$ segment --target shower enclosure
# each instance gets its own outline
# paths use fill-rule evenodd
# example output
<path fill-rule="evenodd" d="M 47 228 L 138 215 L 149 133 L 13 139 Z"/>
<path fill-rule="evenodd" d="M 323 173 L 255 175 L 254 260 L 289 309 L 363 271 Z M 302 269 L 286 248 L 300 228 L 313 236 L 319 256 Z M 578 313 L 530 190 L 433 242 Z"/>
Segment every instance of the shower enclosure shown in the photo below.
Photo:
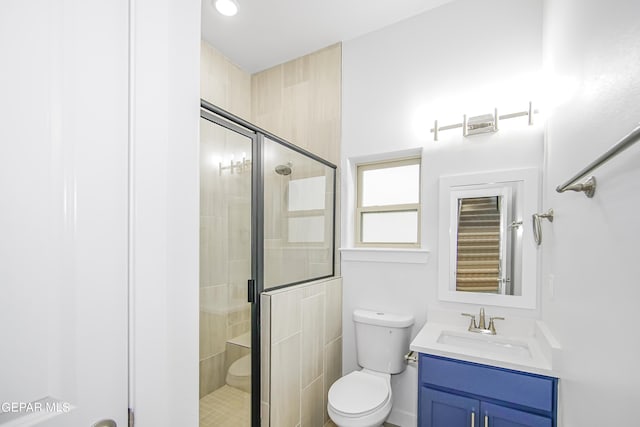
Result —
<path fill-rule="evenodd" d="M 200 127 L 201 148 L 200 153 L 200 427 L 219 426 L 260 426 L 260 292 L 333 276 L 335 263 L 335 166 L 328 162 L 202 100 Z"/>

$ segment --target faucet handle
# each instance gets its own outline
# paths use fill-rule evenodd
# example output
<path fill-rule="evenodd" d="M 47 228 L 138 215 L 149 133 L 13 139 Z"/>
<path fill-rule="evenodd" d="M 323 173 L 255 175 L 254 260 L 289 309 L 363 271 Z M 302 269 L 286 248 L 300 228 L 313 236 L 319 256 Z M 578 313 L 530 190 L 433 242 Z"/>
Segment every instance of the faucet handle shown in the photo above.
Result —
<path fill-rule="evenodd" d="M 494 320 L 505 320 L 505 318 L 503 317 L 490 317 L 489 327 L 488 328 L 494 336 L 496 333 L 495 327 L 494 323 Z"/>
<path fill-rule="evenodd" d="M 472 314 L 466 313 L 461 313 L 462 316 L 466 316 L 471 318 L 470 324 L 468 330 L 470 330 L 476 328 L 477 328 L 476 321 L 476 316 Z"/>

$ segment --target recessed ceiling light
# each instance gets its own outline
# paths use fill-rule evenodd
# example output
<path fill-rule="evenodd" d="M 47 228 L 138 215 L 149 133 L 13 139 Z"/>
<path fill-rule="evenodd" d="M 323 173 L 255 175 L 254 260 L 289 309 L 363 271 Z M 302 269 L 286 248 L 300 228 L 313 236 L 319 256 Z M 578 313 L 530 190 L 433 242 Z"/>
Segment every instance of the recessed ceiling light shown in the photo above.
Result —
<path fill-rule="evenodd" d="M 234 0 L 214 0 L 215 6 L 219 13 L 225 16 L 233 16 L 237 14 L 238 10 L 238 3 Z"/>

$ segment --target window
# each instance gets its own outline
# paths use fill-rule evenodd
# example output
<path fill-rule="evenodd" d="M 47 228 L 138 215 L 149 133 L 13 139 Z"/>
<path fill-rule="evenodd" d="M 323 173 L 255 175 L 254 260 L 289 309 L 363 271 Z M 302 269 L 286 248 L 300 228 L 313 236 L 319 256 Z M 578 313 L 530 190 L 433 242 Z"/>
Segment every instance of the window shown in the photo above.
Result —
<path fill-rule="evenodd" d="M 360 246 L 414 247 L 419 245 L 420 223 L 420 157 L 357 165 L 356 244 Z"/>

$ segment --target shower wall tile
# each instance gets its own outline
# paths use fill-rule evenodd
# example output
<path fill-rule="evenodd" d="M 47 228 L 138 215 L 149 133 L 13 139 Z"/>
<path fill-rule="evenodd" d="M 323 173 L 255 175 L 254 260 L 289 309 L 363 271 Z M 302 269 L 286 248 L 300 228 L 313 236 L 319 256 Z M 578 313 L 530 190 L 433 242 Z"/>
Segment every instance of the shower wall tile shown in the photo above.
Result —
<path fill-rule="evenodd" d="M 270 408 L 268 403 L 264 401 L 262 402 L 261 403 L 261 427 L 270 427 Z"/>
<path fill-rule="evenodd" d="M 281 111 L 283 107 L 282 83 L 284 70 L 282 66 L 277 66 L 273 68 L 251 75 L 251 101 L 252 119 L 258 126 L 271 131 L 282 129 L 282 116 Z"/>
<path fill-rule="evenodd" d="M 242 346 L 229 343 L 226 343 L 225 350 L 225 356 L 224 369 L 225 375 L 232 363 L 244 356 L 250 354 L 250 348 Z"/>
<path fill-rule="evenodd" d="M 251 76 L 230 61 L 212 46 L 201 40 L 201 97 L 210 102 L 245 119 L 250 120 L 251 108 Z"/>
<path fill-rule="evenodd" d="M 301 427 L 323 427 L 325 422 L 324 419 L 324 407 L 325 400 L 323 382 L 323 376 L 320 376 L 312 383 L 302 390 L 301 405 Z"/>
<path fill-rule="evenodd" d="M 228 337 L 231 338 L 237 337 L 250 331 L 251 328 L 250 321 L 245 321 L 233 325 L 228 327 Z"/>
<path fill-rule="evenodd" d="M 234 324 L 243 322 L 250 321 L 250 304 L 246 302 L 246 284 L 245 286 L 245 298 L 242 302 L 241 307 L 234 310 L 231 310 L 228 314 L 227 320 L 229 325 L 233 325 Z"/>
<path fill-rule="evenodd" d="M 257 125 L 336 164 L 339 163 L 341 128 L 341 67 L 342 49 L 341 44 L 336 44 L 313 53 L 252 75 L 251 80 L 251 96 L 252 118 Z"/>
<path fill-rule="evenodd" d="M 330 342 L 324 348 L 325 367 L 324 376 L 324 393 L 323 395 L 325 399 L 324 403 L 324 422 L 328 421 L 329 417 L 326 408 L 327 398 L 329 389 L 333 383 L 339 379 L 342 375 L 342 337 L 340 337 Z"/>
<path fill-rule="evenodd" d="M 222 239 L 218 238 L 223 229 L 223 218 L 215 216 L 200 216 L 200 287 L 217 285 L 227 283 L 227 277 L 229 269 L 227 252 L 225 243 Z"/>
<path fill-rule="evenodd" d="M 342 280 L 334 280 L 326 283 L 326 294 L 325 317 L 326 321 L 325 336 L 325 345 L 337 338 L 342 336 Z"/>
<path fill-rule="evenodd" d="M 251 231 L 250 200 L 244 201 L 237 201 L 229 205 L 227 214 L 228 222 L 228 227 L 225 233 L 228 235 L 229 249 L 228 257 L 232 260 L 241 260 L 245 258 L 250 254 L 251 244 Z M 243 195 L 239 191 L 237 195 Z"/>
<path fill-rule="evenodd" d="M 214 355 L 225 351 L 227 336 L 226 320 L 224 315 L 215 314 L 200 310 L 200 361 Z"/>
<path fill-rule="evenodd" d="M 200 398 L 210 393 L 225 384 L 226 373 L 225 366 L 225 352 L 223 352 L 200 361 Z"/>
<path fill-rule="evenodd" d="M 261 328 L 262 340 L 263 370 L 262 399 L 265 409 L 270 409 L 270 425 L 279 426 L 323 426 L 327 418 L 326 411 L 327 393 L 331 384 L 340 377 L 342 353 L 341 327 L 337 326 L 334 319 L 330 320 L 327 316 L 338 313 L 338 323 L 341 316 L 342 294 L 341 278 L 332 278 L 268 292 L 262 295 L 262 321 Z M 296 357 L 285 356 L 283 351 L 291 351 Z M 333 340 L 327 340 L 328 335 L 337 335 Z M 331 334 L 326 333 L 331 328 Z"/>
<path fill-rule="evenodd" d="M 323 293 L 302 300 L 302 358 L 301 362 L 302 380 L 302 386 L 303 388 L 322 375 L 323 371 L 324 355 L 324 338 L 325 321 L 324 317 L 325 313 L 325 294 Z"/>
<path fill-rule="evenodd" d="M 311 69 L 310 70 L 311 57 L 309 54 L 294 61 L 290 61 L 284 64 L 283 65 L 283 85 L 285 88 L 309 81 Z"/>
<path fill-rule="evenodd" d="M 271 411 L 271 421 L 274 426 L 291 427 L 295 427 L 300 421 L 300 373 L 299 364 L 302 356 L 300 350 L 301 333 L 298 333 L 273 345 L 271 351 L 271 393 L 272 399 L 270 403 Z"/>
<path fill-rule="evenodd" d="M 320 283 L 313 285 L 305 286 L 301 288 L 302 292 L 302 297 L 303 299 L 311 297 L 317 295 L 324 294 L 326 285 L 325 283 Z"/>
<path fill-rule="evenodd" d="M 242 291 L 241 295 L 235 296 L 233 297 L 246 302 L 247 300 L 247 281 L 251 276 L 250 249 L 248 249 L 242 254 L 243 258 L 234 259 L 228 262 L 229 264 L 229 282 L 233 284 L 239 285 Z"/>
<path fill-rule="evenodd" d="M 223 324 L 226 324 L 226 318 L 228 310 L 227 306 L 228 294 L 228 289 L 227 285 L 217 285 L 213 286 L 200 287 L 200 310 L 219 315 L 224 316 Z"/>
<path fill-rule="evenodd" d="M 271 300 L 271 337 L 272 343 L 276 343 L 296 333 L 301 332 L 301 300 L 302 290 L 294 286 L 291 290 L 274 295 Z"/>

